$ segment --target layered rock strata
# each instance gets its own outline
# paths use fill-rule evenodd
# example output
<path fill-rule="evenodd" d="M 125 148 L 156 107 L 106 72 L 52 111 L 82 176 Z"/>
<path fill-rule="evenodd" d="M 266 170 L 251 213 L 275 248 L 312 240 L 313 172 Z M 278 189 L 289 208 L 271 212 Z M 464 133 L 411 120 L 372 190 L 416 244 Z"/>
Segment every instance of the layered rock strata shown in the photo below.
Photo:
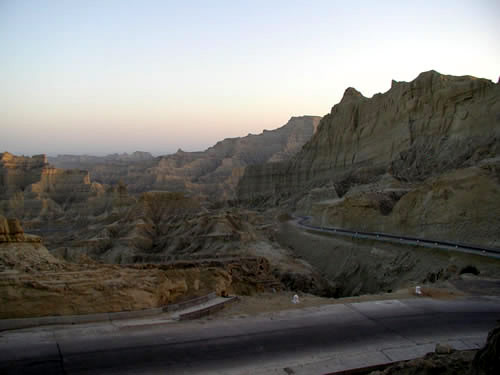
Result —
<path fill-rule="evenodd" d="M 347 89 L 342 99 L 320 123 L 316 133 L 297 155 L 287 162 L 249 166 L 239 183 L 237 190 L 239 199 L 249 204 L 280 205 L 313 217 L 315 224 L 357 230 L 386 232 L 420 237 L 478 244 L 494 247 L 500 247 L 500 206 L 495 203 L 500 201 L 500 85 L 487 80 L 467 76 L 459 77 L 443 75 L 433 71 L 420 74 L 413 82 L 393 82 L 391 89 L 385 93 L 366 98 L 352 88 Z"/>
<path fill-rule="evenodd" d="M 269 263 L 264 257 L 254 257 L 221 260 L 181 262 L 158 265 L 146 264 L 122 266 L 98 263 L 85 256 L 80 256 L 77 262 L 71 263 L 55 257 L 40 243 L 40 239 L 33 236 L 23 237 L 19 221 L 0 218 L 0 318 L 17 318 L 50 315 L 65 315 L 133 310 L 164 306 L 179 300 L 215 291 L 218 295 L 237 294 L 251 294 L 261 291 L 268 291 L 272 288 L 280 289 L 281 285 L 274 277 Z"/>
<path fill-rule="evenodd" d="M 340 102 L 322 119 L 314 136 L 290 162 L 249 166 L 238 186 L 239 199 L 246 200 L 304 192 L 307 188 L 321 186 L 330 183 L 340 184 L 344 180 L 352 179 L 354 183 L 370 181 L 376 176 L 387 172 L 399 180 L 408 181 L 422 181 L 431 176 L 440 174 L 448 170 L 476 164 L 479 160 L 497 156 L 500 146 L 500 86 L 488 80 L 466 76 L 460 77 L 441 75 L 433 70 L 421 74 L 412 82 L 394 82 L 388 92 L 367 98 L 353 88 L 348 88 Z"/>
<path fill-rule="evenodd" d="M 8 219 L 0 215 L 0 243 L 5 243 L 26 242 L 37 243 L 41 242 L 41 238 L 37 236 L 25 234 L 23 229 L 18 219 Z"/>
<path fill-rule="evenodd" d="M 130 155 L 110 155 L 103 157 L 61 155 L 50 160 L 54 165 L 66 168 L 83 168 L 89 170 L 93 180 L 104 184 L 116 184 L 122 181 L 128 188 L 131 193 L 140 193 L 151 190 L 163 190 L 198 194 L 212 200 L 233 199 L 235 187 L 242 175 L 246 166 L 259 163 L 288 160 L 312 137 L 320 120 L 318 116 L 302 116 L 291 118 L 284 126 L 272 131 L 264 130 L 262 134 L 225 139 L 204 151 L 194 152 L 186 152 L 179 149 L 176 153 L 155 158 L 141 153 L 134 153 Z"/>

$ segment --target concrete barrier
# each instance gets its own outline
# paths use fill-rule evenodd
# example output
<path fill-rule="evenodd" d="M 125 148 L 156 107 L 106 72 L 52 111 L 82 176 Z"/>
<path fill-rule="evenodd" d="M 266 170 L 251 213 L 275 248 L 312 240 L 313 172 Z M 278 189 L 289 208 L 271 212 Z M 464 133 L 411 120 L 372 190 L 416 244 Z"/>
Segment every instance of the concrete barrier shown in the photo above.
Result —
<path fill-rule="evenodd" d="M 194 306 L 208 301 L 216 297 L 215 292 L 183 302 L 155 308 L 139 310 L 103 313 L 74 315 L 40 317 L 9 319 L 0 319 L 0 331 L 27 328 L 47 325 L 68 324 L 77 324 L 126 319 L 130 319 L 156 315 L 166 312 L 170 312 Z"/>
<path fill-rule="evenodd" d="M 213 292 L 209 294 L 207 294 L 207 295 L 195 298 L 182 302 L 174 304 L 170 304 L 164 307 L 163 306 L 163 311 L 166 312 L 171 312 L 176 311 L 194 306 L 203 303 L 207 302 L 212 299 L 216 298 L 216 294 L 217 293 Z"/>
<path fill-rule="evenodd" d="M 221 310 L 227 305 L 235 302 L 239 300 L 239 298 L 235 296 L 233 297 L 229 297 L 224 301 L 220 303 L 209 306 L 205 308 L 179 315 L 179 320 L 190 320 L 199 318 L 213 313 Z"/>

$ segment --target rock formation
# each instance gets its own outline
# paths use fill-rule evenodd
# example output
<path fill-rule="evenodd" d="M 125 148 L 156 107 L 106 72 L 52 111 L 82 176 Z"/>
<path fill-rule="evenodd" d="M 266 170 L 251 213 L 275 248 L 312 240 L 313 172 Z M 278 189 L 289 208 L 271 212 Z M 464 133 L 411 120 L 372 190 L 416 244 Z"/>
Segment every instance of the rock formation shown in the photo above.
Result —
<path fill-rule="evenodd" d="M 340 102 L 322 119 L 314 136 L 290 161 L 249 166 L 237 187 L 239 200 L 253 204 L 264 202 L 283 205 L 313 214 L 317 223 L 356 229 L 385 231 L 461 241 L 466 240 L 498 247 L 500 227 L 498 205 L 490 205 L 500 200 L 499 167 L 500 157 L 500 85 L 489 81 L 468 76 L 459 77 L 442 75 L 434 71 L 422 73 L 412 82 L 393 82 L 391 89 L 385 93 L 366 98 L 353 88 L 348 88 Z M 307 197 L 312 188 L 330 191 L 323 199 L 317 195 L 315 202 Z M 460 228 L 466 226 L 467 232 Z"/>
<path fill-rule="evenodd" d="M 163 306 L 181 299 L 206 294 L 214 291 L 220 295 L 235 294 L 249 294 L 281 287 L 280 282 L 273 277 L 269 263 L 263 257 L 249 257 L 240 259 L 182 262 L 158 265 L 146 264 L 122 266 L 98 263 L 85 256 L 80 256 L 77 263 L 69 263 L 52 255 L 35 236 L 21 238 L 22 230 L 18 221 L 0 218 L 0 310 L 0 319 L 36 316 L 77 314 L 133 310 Z M 5 226 L 8 222 L 8 232 Z"/>
<path fill-rule="evenodd" d="M 429 375 L 433 374 L 448 375 L 456 375 L 460 374 L 469 375 L 492 375 L 497 373 L 500 366 L 500 327 L 498 326 L 490 331 L 485 346 L 479 350 L 455 350 L 448 345 L 442 345 L 438 344 L 434 353 L 428 353 L 424 357 L 411 360 L 398 362 L 390 365 L 384 369 L 370 372 L 369 375 Z"/>
<path fill-rule="evenodd" d="M 301 192 L 305 187 L 321 185 L 331 181 L 339 182 L 351 175 L 363 180 L 387 172 L 399 179 L 407 181 L 421 181 L 430 176 L 439 174 L 447 170 L 474 164 L 479 160 L 497 156 L 499 146 L 500 86 L 489 81 L 468 76 L 462 77 L 446 76 L 433 71 L 420 74 L 413 82 L 394 82 L 390 90 L 368 99 L 352 88 L 347 89 L 340 103 L 334 106 L 331 112 L 321 120 L 315 135 L 291 161 L 282 165 L 265 165 L 249 167 L 239 187 L 240 198 L 245 199 L 267 194 Z"/>
<path fill-rule="evenodd" d="M 32 235 L 25 234 L 23 229 L 18 219 L 7 219 L 0 215 L 0 243 L 30 242 L 34 243 L 37 242 L 41 242 L 40 237 Z"/>
<path fill-rule="evenodd" d="M 136 192 L 142 192 L 150 189 L 153 179 L 148 177 L 146 173 L 147 169 L 157 164 L 158 159 L 146 152 L 137 151 L 131 154 L 112 154 L 104 156 L 80 155 L 59 155 L 55 157 L 48 157 L 48 161 L 56 167 L 67 169 L 81 169 L 89 171 L 92 181 L 109 185 L 115 185 L 121 182 L 128 185 L 129 190 Z"/>
<path fill-rule="evenodd" d="M 314 133 L 321 117 L 313 116 L 292 117 L 283 127 L 256 135 L 225 139 L 204 151 L 196 152 L 186 152 L 179 149 L 176 153 L 155 158 L 136 153 L 130 155 L 110 155 L 103 157 L 62 155 L 49 159 L 54 165 L 65 168 L 83 168 L 89 170 L 93 180 L 107 184 L 116 184 L 120 181 L 126 184 L 131 193 L 140 193 L 151 190 L 159 190 L 194 193 L 212 200 L 234 199 L 234 189 L 246 166 L 258 163 L 287 160 L 300 150 Z"/>

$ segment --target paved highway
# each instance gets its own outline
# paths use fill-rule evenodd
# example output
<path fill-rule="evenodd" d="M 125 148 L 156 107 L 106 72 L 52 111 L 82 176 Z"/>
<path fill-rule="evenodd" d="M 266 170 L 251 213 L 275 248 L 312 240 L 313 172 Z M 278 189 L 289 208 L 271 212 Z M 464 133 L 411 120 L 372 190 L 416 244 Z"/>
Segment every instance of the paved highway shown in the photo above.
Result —
<path fill-rule="evenodd" d="M 146 320 L 120 324 L 101 323 L 64 327 L 41 327 L 34 329 L 0 332 L 0 373 L 5 374 L 244 374 L 320 374 L 338 370 L 365 366 L 420 356 L 432 350 L 437 342 L 449 342 L 458 349 L 475 348 L 484 343 L 488 331 L 493 328 L 500 317 L 500 297 L 471 297 L 464 299 L 443 301 L 424 298 L 331 305 L 264 315 L 242 319 L 210 320 L 152 325 Z"/>
<path fill-rule="evenodd" d="M 386 242 L 407 244 L 410 245 L 458 251 L 479 255 L 500 258 L 500 249 L 485 247 L 474 245 L 420 238 L 377 232 L 372 232 L 354 231 L 341 228 L 333 227 L 316 226 L 309 223 L 311 217 L 305 216 L 300 216 L 295 219 L 296 224 L 306 229 L 319 232 L 327 233 L 355 238 L 359 238 L 368 239 Z"/>

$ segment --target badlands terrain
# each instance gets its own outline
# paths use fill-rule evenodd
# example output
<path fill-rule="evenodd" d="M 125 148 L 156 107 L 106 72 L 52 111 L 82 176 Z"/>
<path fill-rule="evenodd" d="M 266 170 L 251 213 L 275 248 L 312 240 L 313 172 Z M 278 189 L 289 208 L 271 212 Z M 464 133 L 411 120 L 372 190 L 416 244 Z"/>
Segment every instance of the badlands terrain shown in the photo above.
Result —
<path fill-rule="evenodd" d="M 24 156 L 0 153 L 0 318 L 131 310 L 160 306 L 213 291 L 221 295 L 234 294 L 255 298 L 299 292 L 305 295 L 332 298 L 410 290 L 416 285 L 446 288 L 448 294 L 478 293 L 479 285 L 488 285 L 484 292 L 497 293 L 500 263 L 497 258 L 397 244 L 320 235 L 296 226 L 293 216 L 309 216 L 315 225 L 373 232 L 382 232 L 500 249 L 500 84 L 470 76 L 456 77 L 428 71 L 409 82 L 393 82 L 389 91 L 367 98 L 351 87 L 324 118 L 313 116 L 292 117 L 282 128 L 240 138 L 226 139 L 202 152 L 178 152 L 156 158 L 145 152 L 101 157 L 66 155 L 48 158 L 44 155 Z"/>

